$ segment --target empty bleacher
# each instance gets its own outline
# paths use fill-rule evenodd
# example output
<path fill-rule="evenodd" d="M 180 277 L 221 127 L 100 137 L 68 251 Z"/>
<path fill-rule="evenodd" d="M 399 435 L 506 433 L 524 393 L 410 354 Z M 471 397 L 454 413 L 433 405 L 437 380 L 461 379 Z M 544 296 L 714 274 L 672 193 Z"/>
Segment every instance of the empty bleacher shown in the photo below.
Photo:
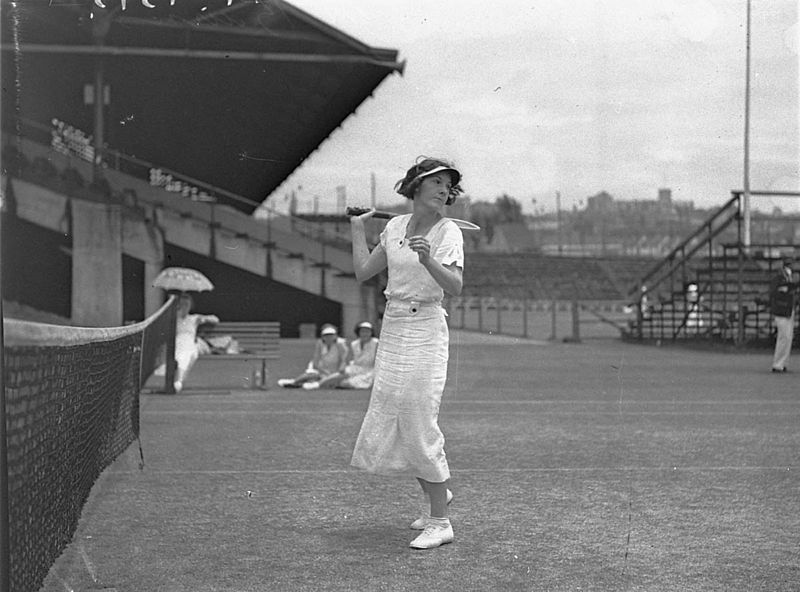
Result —
<path fill-rule="evenodd" d="M 655 260 L 649 258 L 591 257 L 571 257 L 525 254 L 470 253 L 466 261 L 464 296 L 541 300 L 557 300 L 623 301 L 627 299 L 630 287 L 654 265 Z"/>

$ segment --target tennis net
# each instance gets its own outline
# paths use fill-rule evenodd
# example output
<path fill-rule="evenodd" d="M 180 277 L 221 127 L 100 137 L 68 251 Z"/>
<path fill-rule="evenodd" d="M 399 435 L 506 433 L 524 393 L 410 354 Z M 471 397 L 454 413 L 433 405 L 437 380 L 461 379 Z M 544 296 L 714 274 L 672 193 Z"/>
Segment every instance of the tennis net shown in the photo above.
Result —
<path fill-rule="evenodd" d="M 125 327 L 92 329 L 40 324 L 9 319 L 4 320 L 4 368 L 8 461 L 8 514 L 10 553 L 9 579 L 12 592 L 29 592 L 40 588 L 51 566 L 73 537 L 83 507 L 97 478 L 139 435 L 139 396 L 142 386 L 158 363 L 169 339 L 174 340 L 175 320 L 175 301 L 172 297 L 159 311 L 143 322 Z"/>

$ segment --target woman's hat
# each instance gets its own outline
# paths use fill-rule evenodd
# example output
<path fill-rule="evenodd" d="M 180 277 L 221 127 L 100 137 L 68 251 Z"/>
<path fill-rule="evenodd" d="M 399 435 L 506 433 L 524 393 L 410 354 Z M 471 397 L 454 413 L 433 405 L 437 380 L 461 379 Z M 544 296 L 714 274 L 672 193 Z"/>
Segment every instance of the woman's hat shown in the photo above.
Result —
<path fill-rule="evenodd" d="M 325 325 L 321 330 L 320 334 L 321 336 L 328 335 L 337 335 L 338 333 L 337 329 L 335 326 L 331 325 Z"/>
<path fill-rule="evenodd" d="M 456 169 L 451 166 L 441 165 L 436 166 L 430 170 L 420 173 L 416 177 L 418 180 L 423 178 L 443 171 L 451 173 L 452 184 L 453 186 L 457 185 L 460 181 L 461 177 L 461 173 Z"/>
<path fill-rule="evenodd" d="M 369 322 L 365 321 L 356 325 L 355 330 L 356 333 L 358 333 L 360 329 L 364 328 L 368 329 L 374 333 L 374 328 L 372 324 Z"/>

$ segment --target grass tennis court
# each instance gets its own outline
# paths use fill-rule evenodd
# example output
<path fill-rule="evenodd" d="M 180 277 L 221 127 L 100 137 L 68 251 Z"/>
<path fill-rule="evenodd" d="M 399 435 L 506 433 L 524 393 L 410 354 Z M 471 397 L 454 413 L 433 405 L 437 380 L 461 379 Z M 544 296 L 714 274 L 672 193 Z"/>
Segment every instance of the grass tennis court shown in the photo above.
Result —
<path fill-rule="evenodd" d="M 144 394 L 141 403 L 141 438 L 146 467 L 138 470 L 139 452 L 135 444 L 104 473 L 94 487 L 72 544 L 52 568 L 43 590 L 191 591 L 468 591 L 500 590 L 797 591 L 800 575 L 800 365 L 787 375 L 770 374 L 770 352 L 733 354 L 636 346 L 613 340 L 590 340 L 576 345 L 452 333 L 450 375 L 440 416 L 452 472 L 454 543 L 429 551 L 413 551 L 406 545 L 416 534 L 406 527 L 422 507 L 415 480 L 372 476 L 348 468 L 350 454 L 368 398 L 366 391 L 228 390 L 221 386 L 246 384 L 247 370 L 231 362 L 200 361 L 182 395 Z M 293 375 L 305 366 L 313 341 L 283 340 L 281 360 L 271 364 L 271 379 Z"/>

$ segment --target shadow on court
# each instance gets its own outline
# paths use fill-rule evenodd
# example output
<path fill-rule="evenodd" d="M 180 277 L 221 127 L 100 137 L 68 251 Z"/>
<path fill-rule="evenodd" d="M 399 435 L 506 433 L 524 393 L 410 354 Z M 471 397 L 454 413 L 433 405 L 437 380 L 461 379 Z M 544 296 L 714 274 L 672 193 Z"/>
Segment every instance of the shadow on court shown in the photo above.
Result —
<path fill-rule="evenodd" d="M 138 447 L 134 444 L 103 474 L 94 487 L 73 541 L 51 570 L 43 590 L 192 591 L 345 591 L 630 590 L 663 591 L 797 590 L 800 579 L 800 373 L 770 374 L 770 353 L 726 354 L 637 346 L 606 339 L 571 345 L 452 333 L 450 375 L 440 417 L 452 473 L 454 543 L 431 551 L 411 551 L 409 523 L 418 516 L 423 504 L 413 477 L 376 477 L 347 468 L 368 397 L 367 391 L 284 390 L 273 385 L 278 377 L 295 375 L 305 367 L 313 341 L 284 340 L 281 359 L 271 364 L 270 390 L 246 390 L 249 368 L 230 362 L 201 360 L 182 395 L 143 394 L 141 402 L 141 442 L 146 465 L 140 471 Z"/>

